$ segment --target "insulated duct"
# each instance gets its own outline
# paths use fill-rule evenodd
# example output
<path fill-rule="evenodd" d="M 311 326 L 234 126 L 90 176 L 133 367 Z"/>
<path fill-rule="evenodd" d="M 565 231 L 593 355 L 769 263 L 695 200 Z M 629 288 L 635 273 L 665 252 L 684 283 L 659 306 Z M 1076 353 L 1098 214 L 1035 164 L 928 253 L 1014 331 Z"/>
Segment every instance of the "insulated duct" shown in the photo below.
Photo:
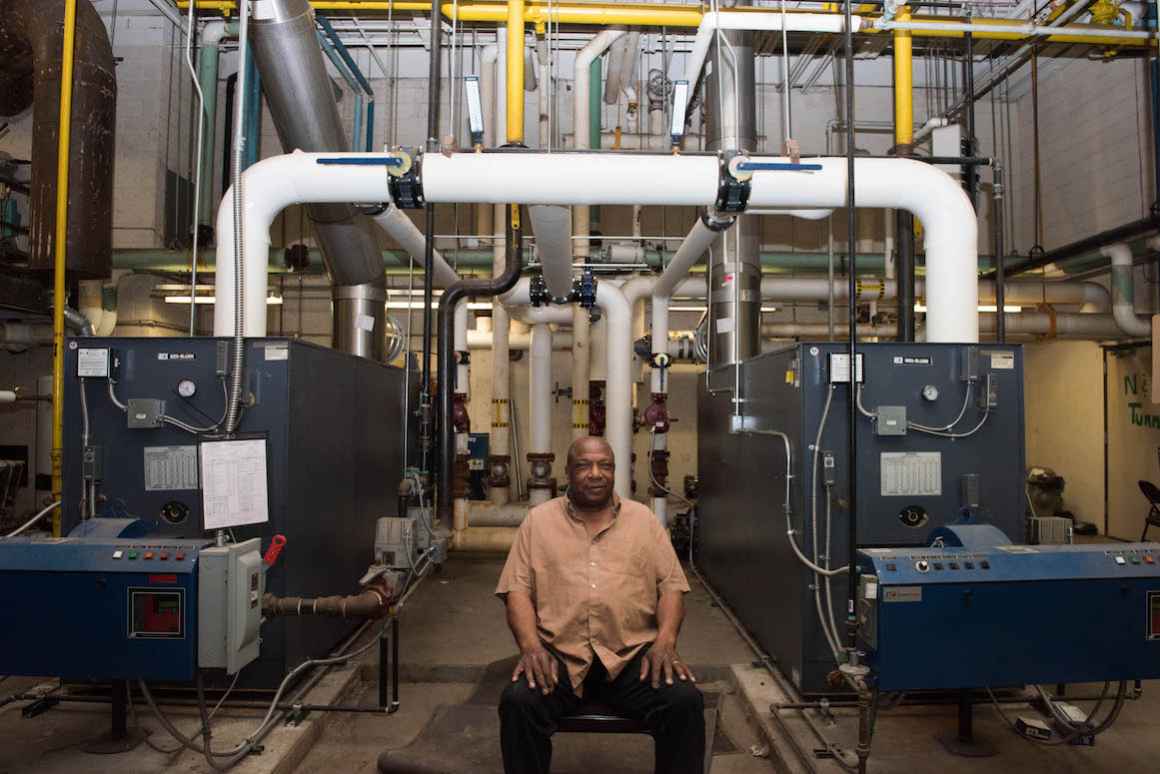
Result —
<path fill-rule="evenodd" d="M 314 15 L 307 0 L 269 0 L 258 5 L 251 35 L 255 60 L 263 82 L 263 89 L 284 151 L 348 151 L 350 141 L 343 126 L 317 37 Z M 333 346 L 339 350 L 381 361 L 384 344 L 385 286 L 379 249 L 371 221 L 349 203 L 313 204 L 307 207 L 333 284 Z"/>
<path fill-rule="evenodd" d="M 761 272 L 759 254 L 759 220 L 755 217 L 738 216 L 732 228 L 724 232 L 715 243 L 710 264 L 709 305 L 710 369 L 752 357 L 760 353 Z M 722 30 L 716 34 L 708 55 L 712 68 L 706 68 L 705 101 L 707 149 L 711 151 L 756 151 L 755 63 L 752 31 Z M 717 46 L 717 34 L 725 45 Z M 735 4 L 751 5 L 747 0 Z"/>
<path fill-rule="evenodd" d="M 117 90 L 112 52 L 104 24 L 88 0 L 77 0 L 69 169 L 67 245 L 67 269 L 80 279 L 109 277 L 112 260 L 112 219 L 115 111 Z M 62 42 L 64 3 L 41 0 L 0 0 L 0 116 L 14 116 L 33 106 L 31 189 L 30 268 L 38 270 L 52 270 L 54 259 Z"/>

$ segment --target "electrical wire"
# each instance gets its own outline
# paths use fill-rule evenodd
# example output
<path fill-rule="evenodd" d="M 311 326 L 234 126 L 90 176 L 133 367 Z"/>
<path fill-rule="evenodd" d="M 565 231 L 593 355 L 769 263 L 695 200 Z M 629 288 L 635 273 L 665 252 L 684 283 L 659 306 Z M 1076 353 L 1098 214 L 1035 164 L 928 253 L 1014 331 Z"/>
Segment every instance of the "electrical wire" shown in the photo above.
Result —
<path fill-rule="evenodd" d="M 821 440 L 828 418 L 832 402 L 835 386 L 831 385 L 829 389 L 813 447 L 811 478 L 811 520 L 815 527 L 814 541 L 816 542 L 817 504 L 817 492 L 818 484 L 817 480 L 818 462 Z M 794 537 L 794 531 L 790 522 L 788 510 L 786 514 L 789 542 L 799 560 L 817 575 L 828 577 L 833 577 L 848 572 L 849 565 L 834 569 L 822 567 L 811 561 L 803 554 Z"/>
<path fill-rule="evenodd" d="M 974 427 L 967 431 L 960 433 L 947 432 L 961 421 L 969 404 L 972 391 L 970 385 L 968 386 L 963 405 L 958 416 L 951 424 L 938 428 L 927 426 L 912 422 L 907 422 L 908 429 L 934 436 L 955 439 L 967 438 L 977 433 L 984 425 L 989 417 L 990 409 L 989 404 L 984 410 L 982 417 Z M 859 384 L 855 391 L 857 410 L 864 416 L 875 422 L 877 418 L 877 414 L 866 409 L 863 403 L 863 387 Z"/>
<path fill-rule="evenodd" d="M 61 505 L 62 500 L 57 500 L 45 507 L 29 520 L 12 532 L 2 537 L 8 538 L 17 536 L 38 522 L 55 509 Z"/>
<path fill-rule="evenodd" d="M 222 383 L 226 404 L 222 418 L 212 425 L 208 426 L 196 426 L 166 414 L 162 414 L 160 418 L 163 423 L 173 426 L 195 435 L 217 431 L 227 420 L 230 410 L 230 397 L 223 378 Z M 128 406 L 117 397 L 115 390 L 115 381 L 110 377 L 107 382 L 108 390 L 108 395 L 112 403 L 123 412 L 127 412 Z"/>

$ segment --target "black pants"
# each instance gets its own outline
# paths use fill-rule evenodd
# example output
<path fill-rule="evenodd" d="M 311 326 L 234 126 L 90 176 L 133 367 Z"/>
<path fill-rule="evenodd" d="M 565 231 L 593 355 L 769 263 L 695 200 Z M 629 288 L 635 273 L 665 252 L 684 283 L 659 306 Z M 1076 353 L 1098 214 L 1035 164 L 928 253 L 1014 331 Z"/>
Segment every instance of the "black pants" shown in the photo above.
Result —
<path fill-rule="evenodd" d="M 609 704 L 619 711 L 646 724 L 655 740 L 655 774 L 703 774 L 705 751 L 705 736 L 702 693 L 695 685 L 675 678 L 672 686 L 662 682 L 658 689 L 653 689 L 648 678 L 639 680 L 643 652 L 624 667 L 615 680 L 609 681 L 607 671 L 596 657 L 584 683 L 584 699 Z M 550 739 L 561 717 L 575 711 L 581 703 L 572 688 L 563 665 L 556 661 L 560 680 L 553 692 L 545 696 L 541 691 L 530 689 L 525 675 L 506 687 L 500 700 L 501 746 L 506 774 L 549 774 L 552 748 Z"/>

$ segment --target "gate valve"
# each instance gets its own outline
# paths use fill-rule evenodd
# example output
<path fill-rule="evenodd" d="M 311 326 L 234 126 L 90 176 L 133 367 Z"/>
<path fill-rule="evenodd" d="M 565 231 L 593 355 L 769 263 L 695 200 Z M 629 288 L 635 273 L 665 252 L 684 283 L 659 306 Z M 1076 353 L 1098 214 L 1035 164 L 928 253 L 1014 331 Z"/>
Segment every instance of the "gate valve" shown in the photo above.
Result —
<path fill-rule="evenodd" d="M 577 304 L 583 308 L 591 311 L 596 306 L 596 301 L 597 283 L 594 275 L 591 270 L 584 270 L 577 279 L 573 280 L 572 298 Z"/>
<path fill-rule="evenodd" d="M 282 551 L 288 542 L 283 534 L 275 534 L 272 538 L 270 543 L 264 556 L 263 561 L 267 568 L 273 567 Z"/>
<path fill-rule="evenodd" d="M 657 433 L 667 433 L 670 427 L 670 419 L 667 411 L 666 396 L 660 393 L 654 393 L 652 396 L 653 400 L 645 410 L 642 415 L 643 424 L 651 428 Z"/>
<path fill-rule="evenodd" d="M 530 304 L 534 307 L 546 306 L 553 301 L 553 297 L 548 290 L 542 274 L 538 274 L 531 277 L 529 287 L 529 298 Z"/>

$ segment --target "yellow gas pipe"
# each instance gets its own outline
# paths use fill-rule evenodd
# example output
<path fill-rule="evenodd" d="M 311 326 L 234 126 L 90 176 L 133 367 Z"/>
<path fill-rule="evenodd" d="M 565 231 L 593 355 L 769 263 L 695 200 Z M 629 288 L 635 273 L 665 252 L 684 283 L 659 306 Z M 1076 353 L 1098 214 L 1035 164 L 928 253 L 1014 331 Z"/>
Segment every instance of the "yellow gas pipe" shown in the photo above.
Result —
<path fill-rule="evenodd" d="M 522 144 L 524 140 L 525 72 L 525 5 L 523 0 L 510 0 L 507 4 L 506 22 L 507 28 L 506 70 L 507 106 L 506 131 L 508 144 Z"/>
<path fill-rule="evenodd" d="M 896 146 L 911 146 L 914 140 L 913 90 L 912 86 L 913 76 L 912 55 L 913 47 L 911 30 L 894 29 L 893 34 L 894 102 L 894 139 Z M 897 21 L 906 22 L 911 21 L 911 12 L 908 6 L 900 6 L 897 12 Z"/>
<path fill-rule="evenodd" d="M 51 454 L 52 498 L 60 501 L 62 489 L 63 404 L 64 382 L 64 312 L 66 300 L 66 274 L 70 139 L 76 20 L 76 0 L 65 0 L 62 46 L 61 81 L 59 110 L 57 184 L 54 241 L 53 328 L 54 347 L 52 393 L 52 449 Z M 52 514 L 52 531 L 55 538 L 61 535 L 61 509 L 57 508 Z"/>

